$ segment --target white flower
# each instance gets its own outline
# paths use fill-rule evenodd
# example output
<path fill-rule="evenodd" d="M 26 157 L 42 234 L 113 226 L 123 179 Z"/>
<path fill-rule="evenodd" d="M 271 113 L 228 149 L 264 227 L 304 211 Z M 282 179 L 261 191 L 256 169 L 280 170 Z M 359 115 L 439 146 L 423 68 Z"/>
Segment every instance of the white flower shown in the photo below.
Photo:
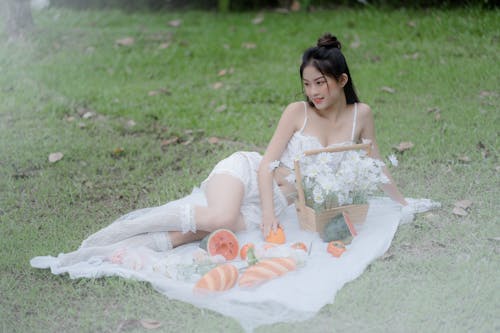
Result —
<path fill-rule="evenodd" d="M 313 208 L 317 210 L 326 209 L 342 205 L 365 202 L 367 196 L 377 190 L 377 186 L 382 183 L 389 182 L 386 176 L 383 172 L 384 163 L 368 156 L 365 151 L 347 151 L 338 153 L 322 153 L 310 156 L 306 159 L 301 160 L 301 166 L 303 170 L 302 182 L 307 201 L 315 206 Z"/>
<path fill-rule="evenodd" d="M 331 162 L 332 158 L 331 153 L 321 153 L 317 155 L 317 162 L 323 165 L 326 165 Z"/>
<path fill-rule="evenodd" d="M 269 167 L 269 171 L 272 172 L 280 165 L 280 161 L 276 160 L 275 160 L 271 162 L 270 161 Z"/>
<path fill-rule="evenodd" d="M 306 157 L 304 153 L 303 152 L 299 152 L 301 153 L 297 153 L 294 157 L 293 160 L 296 161 L 303 161 L 305 158 Z"/>
<path fill-rule="evenodd" d="M 314 202 L 318 204 L 322 204 L 323 203 L 325 199 L 321 189 L 319 187 L 315 187 L 313 191 L 313 198 Z"/>
<path fill-rule="evenodd" d="M 289 183 L 293 183 L 292 184 L 296 182 L 296 177 L 294 173 L 290 173 L 289 175 L 285 177 L 285 181 L 286 179 Z"/>
<path fill-rule="evenodd" d="M 306 165 L 306 167 L 303 173 L 309 177 L 317 177 L 321 172 L 321 167 L 317 164 L 312 164 L 310 165 Z"/>
<path fill-rule="evenodd" d="M 398 162 L 397 157 L 393 154 L 392 154 L 388 156 L 389 161 L 391 162 L 392 166 L 396 167 L 398 166 Z"/>
<path fill-rule="evenodd" d="M 370 139 L 362 138 L 362 143 L 365 144 L 371 144 L 372 142 L 372 140 Z"/>
<path fill-rule="evenodd" d="M 322 174 L 317 177 L 317 180 L 322 189 L 327 193 L 330 193 L 333 189 L 333 177 L 330 175 L 326 174 Z"/>

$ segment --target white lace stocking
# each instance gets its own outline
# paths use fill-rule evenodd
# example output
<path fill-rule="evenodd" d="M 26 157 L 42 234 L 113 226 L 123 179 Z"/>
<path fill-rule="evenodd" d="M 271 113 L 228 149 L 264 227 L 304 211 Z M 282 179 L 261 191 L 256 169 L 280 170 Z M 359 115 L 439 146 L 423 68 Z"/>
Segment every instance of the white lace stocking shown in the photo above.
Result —
<path fill-rule="evenodd" d="M 162 206 L 134 211 L 120 218 L 108 226 L 93 234 L 83 241 L 81 247 L 105 246 L 140 234 L 156 232 L 181 231 L 184 233 L 191 232 L 196 232 L 196 225 L 194 219 L 193 206 L 188 204 L 181 204 L 176 202 L 172 202 Z"/>
<path fill-rule="evenodd" d="M 62 266 L 75 264 L 75 263 L 87 261 L 92 258 L 99 260 L 106 260 L 112 254 L 118 250 L 125 250 L 141 248 L 147 248 L 154 251 L 161 252 L 167 251 L 173 248 L 168 232 L 155 232 L 151 233 L 146 233 L 138 235 L 104 246 L 94 246 L 80 247 L 77 251 L 59 255 L 60 262 Z"/>

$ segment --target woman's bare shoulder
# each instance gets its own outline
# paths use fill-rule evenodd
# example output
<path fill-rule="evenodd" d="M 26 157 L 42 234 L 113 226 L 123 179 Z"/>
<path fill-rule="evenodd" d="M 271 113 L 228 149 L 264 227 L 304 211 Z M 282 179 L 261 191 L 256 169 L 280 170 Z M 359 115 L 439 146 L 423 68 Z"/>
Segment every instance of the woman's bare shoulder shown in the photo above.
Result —
<path fill-rule="evenodd" d="M 304 111 L 307 105 L 305 102 L 301 101 L 295 101 L 297 102 L 292 102 L 289 104 L 287 106 L 284 110 L 284 113 L 299 114 L 299 113 L 303 115 L 304 115 Z"/>
<path fill-rule="evenodd" d="M 288 122 L 298 123 L 300 122 L 301 123 L 305 117 L 305 112 L 306 104 L 303 102 L 299 101 L 297 102 L 293 102 L 288 105 L 284 110 L 282 115 L 282 119 Z"/>
<path fill-rule="evenodd" d="M 359 103 L 357 104 L 358 108 L 358 112 L 360 116 L 364 117 L 368 116 L 372 116 L 372 111 L 369 105 L 364 103 Z"/>

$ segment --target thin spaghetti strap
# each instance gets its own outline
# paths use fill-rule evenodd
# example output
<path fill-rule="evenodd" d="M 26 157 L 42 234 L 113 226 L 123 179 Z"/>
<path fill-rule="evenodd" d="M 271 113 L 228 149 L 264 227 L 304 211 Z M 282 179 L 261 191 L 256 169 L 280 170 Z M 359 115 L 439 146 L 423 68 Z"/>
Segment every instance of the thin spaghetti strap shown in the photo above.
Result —
<path fill-rule="evenodd" d="M 353 124 L 351 137 L 351 141 L 354 143 L 355 142 L 354 138 L 355 134 L 357 119 L 357 114 L 358 112 L 357 103 L 354 103 L 354 109 Z"/>
<path fill-rule="evenodd" d="M 299 131 L 299 133 L 303 133 L 302 132 L 304 129 L 307 123 L 308 118 L 307 115 L 307 103 L 304 101 L 303 100 L 304 106 L 304 116 L 305 114 L 304 122 L 302 126 Z"/>

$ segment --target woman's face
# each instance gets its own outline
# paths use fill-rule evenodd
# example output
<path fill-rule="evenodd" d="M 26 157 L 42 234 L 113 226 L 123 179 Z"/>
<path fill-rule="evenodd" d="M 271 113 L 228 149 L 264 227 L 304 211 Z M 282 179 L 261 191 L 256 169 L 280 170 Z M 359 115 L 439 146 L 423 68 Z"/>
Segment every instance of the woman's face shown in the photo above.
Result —
<path fill-rule="evenodd" d="M 345 100 L 345 95 L 343 89 L 345 83 L 342 76 L 340 82 L 331 77 L 324 75 L 312 65 L 307 65 L 303 71 L 303 82 L 305 94 L 318 110 L 323 110 L 328 108 L 339 101 L 340 97 Z"/>

